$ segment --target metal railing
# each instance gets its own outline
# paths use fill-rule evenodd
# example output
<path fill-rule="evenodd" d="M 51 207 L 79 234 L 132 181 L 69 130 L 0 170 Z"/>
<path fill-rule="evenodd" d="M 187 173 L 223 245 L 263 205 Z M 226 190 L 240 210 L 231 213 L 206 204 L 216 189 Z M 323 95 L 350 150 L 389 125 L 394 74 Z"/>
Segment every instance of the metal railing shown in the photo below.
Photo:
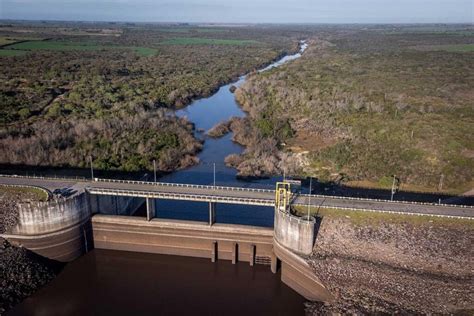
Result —
<path fill-rule="evenodd" d="M 275 193 L 275 190 L 268 189 L 250 188 L 241 187 L 221 186 L 206 185 L 190 184 L 177 183 L 157 182 L 146 181 L 128 180 L 110 179 L 94 178 L 94 182 L 101 182 L 120 183 L 129 184 L 148 185 L 153 186 L 176 187 L 189 188 L 210 190 L 231 191 L 257 192 L 262 193 Z"/>
<path fill-rule="evenodd" d="M 257 205 L 262 206 L 274 206 L 274 199 L 253 198 L 221 196 L 200 194 L 180 193 L 169 192 L 149 191 L 118 189 L 112 189 L 91 187 L 86 189 L 92 194 L 116 195 L 149 198 L 159 198 L 194 201 L 217 202 L 233 204 Z"/>

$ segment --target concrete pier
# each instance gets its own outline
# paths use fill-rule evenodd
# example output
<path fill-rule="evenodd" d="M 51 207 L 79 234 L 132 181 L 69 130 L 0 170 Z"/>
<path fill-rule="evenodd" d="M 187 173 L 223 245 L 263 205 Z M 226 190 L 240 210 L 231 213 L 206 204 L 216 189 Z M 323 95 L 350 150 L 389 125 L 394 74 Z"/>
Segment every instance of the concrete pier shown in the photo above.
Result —
<path fill-rule="evenodd" d="M 250 266 L 254 266 L 255 262 L 255 245 L 252 244 L 251 246 L 250 253 Z"/>
<path fill-rule="evenodd" d="M 213 262 L 213 263 L 217 261 L 217 251 L 218 253 L 217 246 L 217 241 L 213 241 L 212 243 L 211 250 L 211 262 Z"/>
<path fill-rule="evenodd" d="M 236 243 L 234 243 L 232 247 L 232 264 L 236 264 L 238 260 L 237 255 L 238 257 L 238 244 Z"/>
<path fill-rule="evenodd" d="M 209 226 L 211 226 L 215 223 L 216 219 L 216 203 L 214 202 L 209 202 Z"/>
<path fill-rule="evenodd" d="M 149 221 L 151 220 L 155 217 L 156 213 L 155 215 L 156 210 L 155 205 L 155 199 L 151 198 L 146 198 L 147 219 Z"/>

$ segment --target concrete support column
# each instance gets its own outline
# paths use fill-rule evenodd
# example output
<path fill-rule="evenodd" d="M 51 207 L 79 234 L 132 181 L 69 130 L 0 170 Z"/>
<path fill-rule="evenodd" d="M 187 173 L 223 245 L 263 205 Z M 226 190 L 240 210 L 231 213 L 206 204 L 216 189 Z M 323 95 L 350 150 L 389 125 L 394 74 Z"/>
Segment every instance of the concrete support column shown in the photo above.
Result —
<path fill-rule="evenodd" d="M 217 258 L 217 241 L 213 241 L 212 245 L 211 246 L 211 262 L 216 262 Z"/>
<path fill-rule="evenodd" d="M 272 273 L 276 273 L 277 272 L 278 260 L 278 259 L 275 254 L 272 254 L 271 259 L 271 269 Z"/>
<path fill-rule="evenodd" d="M 147 216 L 147 220 L 149 221 L 155 217 L 155 199 L 151 198 L 146 198 L 146 202 Z"/>
<path fill-rule="evenodd" d="M 256 247 L 256 246 L 252 244 L 250 248 L 250 256 L 249 258 L 250 266 L 254 266 L 255 261 Z"/>
<path fill-rule="evenodd" d="M 236 264 L 236 263 L 238 259 L 238 245 L 237 243 L 233 243 L 232 248 L 232 264 Z"/>
<path fill-rule="evenodd" d="M 209 202 L 209 226 L 212 226 L 215 222 L 216 202 Z"/>

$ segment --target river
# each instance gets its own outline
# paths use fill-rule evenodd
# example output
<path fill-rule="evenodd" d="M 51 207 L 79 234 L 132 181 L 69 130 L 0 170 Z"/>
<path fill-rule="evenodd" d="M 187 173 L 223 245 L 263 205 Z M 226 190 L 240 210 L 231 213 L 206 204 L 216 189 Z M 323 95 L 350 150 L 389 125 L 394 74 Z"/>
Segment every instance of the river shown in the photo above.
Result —
<path fill-rule="evenodd" d="M 213 95 L 207 98 L 196 100 L 185 108 L 176 112 L 179 117 L 184 117 L 195 124 L 196 137 L 205 139 L 203 149 L 198 156 L 200 160 L 199 164 L 186 169 L 174 172 L 160 178 L 159 181 L 166 182 L 201 184 L 214 184 L 214 167 L 215 169 L 215 184 L 226 186 L 256 187 L 273 189 L 276 181 L 281 180 L 281 176 L 256 180 L 244 180 L 236 178 L 237 172 L 234 168 L 227 167 L 224 162 L 225 157 L 231 154 L 239 154 L 245 149 L 231 140 L 232 132 L 217 139 L 205 136 L 205 132 L 220 122 L 228 120 L 233 117 L 242 117 L 246 115 L 237 102 L 234 95 L 230 90 L 231 86 L 239 86 L 246 80 L 246 75 L 241 77 L 236 81 L 223 86 Z M 216 212 L 216 222 L 223 223 L 240 224 L 269 227 L 273 227 L 273 208 L 269 207 L 248 206 L 244 207 L 236 205 L 224 204 L 218 204 Z M 204 203 L 160 200 L 156 204 L 156 213 L 158 218 L 176 219 L 200 221 L 208 221 L 208 205 Z M 309 44 L 301 42 L 300 51 L 292 55 L 288 55 L 258 71 L 264 72 L 301 57 Z"/>

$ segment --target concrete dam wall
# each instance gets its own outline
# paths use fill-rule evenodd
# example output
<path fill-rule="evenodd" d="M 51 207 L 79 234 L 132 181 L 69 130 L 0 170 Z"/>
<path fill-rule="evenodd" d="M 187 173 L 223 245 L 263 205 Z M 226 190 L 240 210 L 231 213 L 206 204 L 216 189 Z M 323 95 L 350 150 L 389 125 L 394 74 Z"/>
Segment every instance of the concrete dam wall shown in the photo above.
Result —
<path fill-rule="evenodd" d="M 274 236 L 277 241 L 286 248 L 303 255 L 308 255 L 312 253 L 313 249 L 315 233 L 315 220 L 312 216 L 308 219 L 299 217 L 280 211 L 276 210 L 274 220 Z"/>
<path fill-rule="evenodd" d="M 44 202 L 19 203 L 17 210 L 18 224 L 1 236 L 5 238 L 15 245 L 22 246 L 43 256 L 52 259 L 65 262 L 73 260 L 93 248 L 92 226 L 90 220 L 93 214 L 104 212 L 110 214 L 132 214 L 144 203 L 144 199 L 118 196 L 92 196 L 85 192 L 81 192 L 73 196 L 66 198 L 58 198 Z"/>

